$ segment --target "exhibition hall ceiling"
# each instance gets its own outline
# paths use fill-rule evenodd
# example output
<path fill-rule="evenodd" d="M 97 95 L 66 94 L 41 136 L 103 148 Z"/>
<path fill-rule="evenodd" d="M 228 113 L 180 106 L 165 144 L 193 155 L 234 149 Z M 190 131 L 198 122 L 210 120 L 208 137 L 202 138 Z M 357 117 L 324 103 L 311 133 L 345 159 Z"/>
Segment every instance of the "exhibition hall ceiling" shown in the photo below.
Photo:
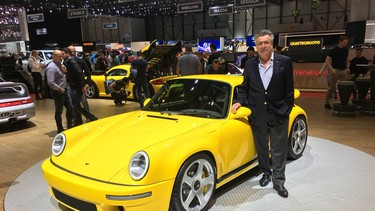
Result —
<path fill-rule="evenodd" d="M 28 13 L 39 12 L 65 12 L 72 9 L 88 8 L 89 14 L 92 15 L 109 15 L 118 16 L 141 17 L 156 15 L 177 15 L 177 4 L 182 4 L 196 2 L 203 2 L 204 11 L 208 11 L 208 7 L 221 6 L 226 6 L 234 3 L 234 0 L 2 0 L 0 6 L 0 10 L 4 11 L 16 8 L 25 9 Z M 266 0 L 267 3 L 272 4 L 281 4 L 282 0 Z M 246 9 L 245 7 L 240 9 Z"/>

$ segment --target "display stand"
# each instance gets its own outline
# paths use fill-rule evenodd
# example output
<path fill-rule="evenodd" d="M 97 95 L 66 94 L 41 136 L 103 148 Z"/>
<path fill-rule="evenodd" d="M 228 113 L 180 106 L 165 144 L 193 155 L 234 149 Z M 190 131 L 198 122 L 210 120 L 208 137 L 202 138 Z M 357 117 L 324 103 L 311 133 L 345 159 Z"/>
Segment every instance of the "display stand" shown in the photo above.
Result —
<path fill-rule="evenodd" d="M 339 81 L 337 85 L 339 93 L 340 99 L 340 103 L 337 103 L 333 104 L 333 110 L 332 115 L 346 117 L 351 117 L 355 116 L 355 114 L 356 106 L 350 103 L 348 103 L 353 90 L 355 86 L 355 82 L 353 81 Z"/>
<path fill-rule="evenodd" d="M 356 104 L 360 110 L 362 108 L 364 103 L 365 103 L 366 99 L 370 86 L 370 78 L 357 78 L 355 81 L 356 87 L 358 91 L 358 99 L 353 99 L 353 104 Z"/>
<path fill-rule="evenodd" d="M 357 64 L 358 67 L 363 67 L 369 70 L 370 72 L 370 93 L 371 91 L 370 99 L 368 100 L 364 100 L 362 105 L 361 108 L 361 112 L 366 115 L 375 116 L 375 64 Z"/>

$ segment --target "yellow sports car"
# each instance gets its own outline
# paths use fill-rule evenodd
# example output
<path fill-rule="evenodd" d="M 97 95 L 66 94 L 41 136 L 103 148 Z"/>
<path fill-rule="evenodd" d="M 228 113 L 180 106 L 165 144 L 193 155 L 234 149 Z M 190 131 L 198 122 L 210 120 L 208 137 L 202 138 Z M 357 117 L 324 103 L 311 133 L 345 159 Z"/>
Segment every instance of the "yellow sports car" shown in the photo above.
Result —
<path fill-rule="evenodd" d="M 87 92 L 85 96 L 89 98 L 104 97 L 111 97 L 110 93 L 108 89 L 109 84 L 108 83 L 115 80 L 120 80 L 124 78 L 125 77 L 129 78 L 130 76 L 130 69 L 131 65 L 129 64 L 125 64 L 123 65 L 119 65 L 112 68 L 105 72 L 103 71 L 93 71 L 91 77 L 91 82 L 90 87 Z M 131 94 L 127 97 L 130 99 L 138 99 L 136 94 L 135 85 L 131 80 L 127 88 L 130 93 Z M 149 90 L 152 95 L 154 94 L 154 90 L 152 86 L 150 84 Z"/>
<path fill-rule="evenodd" d="M 43 175 L 49 186 L 50 194 L 61 204 L 75 210 L 116 210 L 139 211 L 198 210 L 208 209 L 214 196 L 215 190 L 257 165 L 257 157 L 250 127 L 247 119 L 251 112 L 249 108 L 241 107 L 234 115 L 230 110 L 232 103 L 243 80 L 243 76 L 217 75 L 197 75 L 174 78 L 168 81 L 152 98 L 147 100 L 143 109 L 110 117 L 79 126 L 56 135 L 52 144 L 52 156 L 43 162 L 42 167 Z M 296 159 L 301 157 L 306 145 L 308 133 L 307 117 L 305 111 L 296 104 L 290 115 L 289 132 L 289 158 Z M 299 91 L 295 90 L 295 96 L 299 97 Z"/>

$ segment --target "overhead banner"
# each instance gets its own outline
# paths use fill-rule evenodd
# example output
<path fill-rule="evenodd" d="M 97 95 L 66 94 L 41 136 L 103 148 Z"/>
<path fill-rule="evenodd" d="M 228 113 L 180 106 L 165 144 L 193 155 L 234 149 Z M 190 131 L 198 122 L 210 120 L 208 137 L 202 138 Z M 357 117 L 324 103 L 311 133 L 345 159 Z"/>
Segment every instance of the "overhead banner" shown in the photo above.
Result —
<path fill-rule="evenodd" d="M 209 16 L 215 16 L 219 15 L 232 14 L 233 12 L 233 6 L 218 6 L 216 7 L 210 7 L 209 10 Z"/>
<path fill-rule="evenodd" d="M 78 18 L 86 17 L 88 16 L 88 12 L 87 8 L 83 8 L 79 9 L 76 9 L 68 10 L 67 13 L 69 19 Z"/>
<path fill-rule="evenodd" d="M 27 15 L 27 22 L 30 23 L 40 22 L 44 22 L 44 14 L 42 13 L 38 13 L 36 14 L 31 14 Z"/>
<path fill-rule="evenodd" d="M 103 23 L 103 29 L 117 29 L 117 22 L 113 22 L 111 23 Z"/>
<path fill-rule="evenodd" d="M 234 3 L 235 7 L 238 8 L 243 7 L 247 7 L 264 6 L 266 4 L 266 0 L 235 0 Z"/>
<path fill-rule="evenodd" d="M 201 2 L 194 2 L 190 3 L 182 4 L 177 4 L 177 13 L 186 13 L 195 12 L 199 12 L 203 11 L 203 3 Z"/>
<path fill-rule="evenodd" d="M 139 1 L 137 0 L 118 0 L 118 3 L 125 3 Z"/>

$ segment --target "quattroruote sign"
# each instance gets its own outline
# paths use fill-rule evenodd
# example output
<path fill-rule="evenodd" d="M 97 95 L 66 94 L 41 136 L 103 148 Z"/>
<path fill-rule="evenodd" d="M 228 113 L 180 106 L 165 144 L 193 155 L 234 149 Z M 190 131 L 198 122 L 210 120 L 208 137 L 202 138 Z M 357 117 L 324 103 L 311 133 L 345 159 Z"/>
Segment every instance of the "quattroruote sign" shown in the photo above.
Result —
<path fill-rule="evenodd" d="M 84 8 L 80 9 L 76 9 L 68 10 L 67 12 L 69 20 L 70 19 L 75 18 L 79 18 L 86 17 L 88 16 L 88 12 L 87 8 Z"/>
<path fill-rule="evenodd" d="M 210 7 L 209 10 L 209 16 L 223 15 L 228 14 L 232 14 L 233 12 L 233 6 L 218 6 L 216 7 Z"/>
<path fill-rule="evenodd" d="M 190 3 L 182 4 L 177 4 L 177 12 L 179 13 L 183 13 L 198 12 L 203 11 L 203 3 L 201 2 L 194 2 Z"/>
<path fill-rule="evenodd" d="M 247 7 L 262 6 L 266 4 L 266 0 L 235 0 L 234 3 L 234 4 L 236 8 L 243 7 Z"/>

